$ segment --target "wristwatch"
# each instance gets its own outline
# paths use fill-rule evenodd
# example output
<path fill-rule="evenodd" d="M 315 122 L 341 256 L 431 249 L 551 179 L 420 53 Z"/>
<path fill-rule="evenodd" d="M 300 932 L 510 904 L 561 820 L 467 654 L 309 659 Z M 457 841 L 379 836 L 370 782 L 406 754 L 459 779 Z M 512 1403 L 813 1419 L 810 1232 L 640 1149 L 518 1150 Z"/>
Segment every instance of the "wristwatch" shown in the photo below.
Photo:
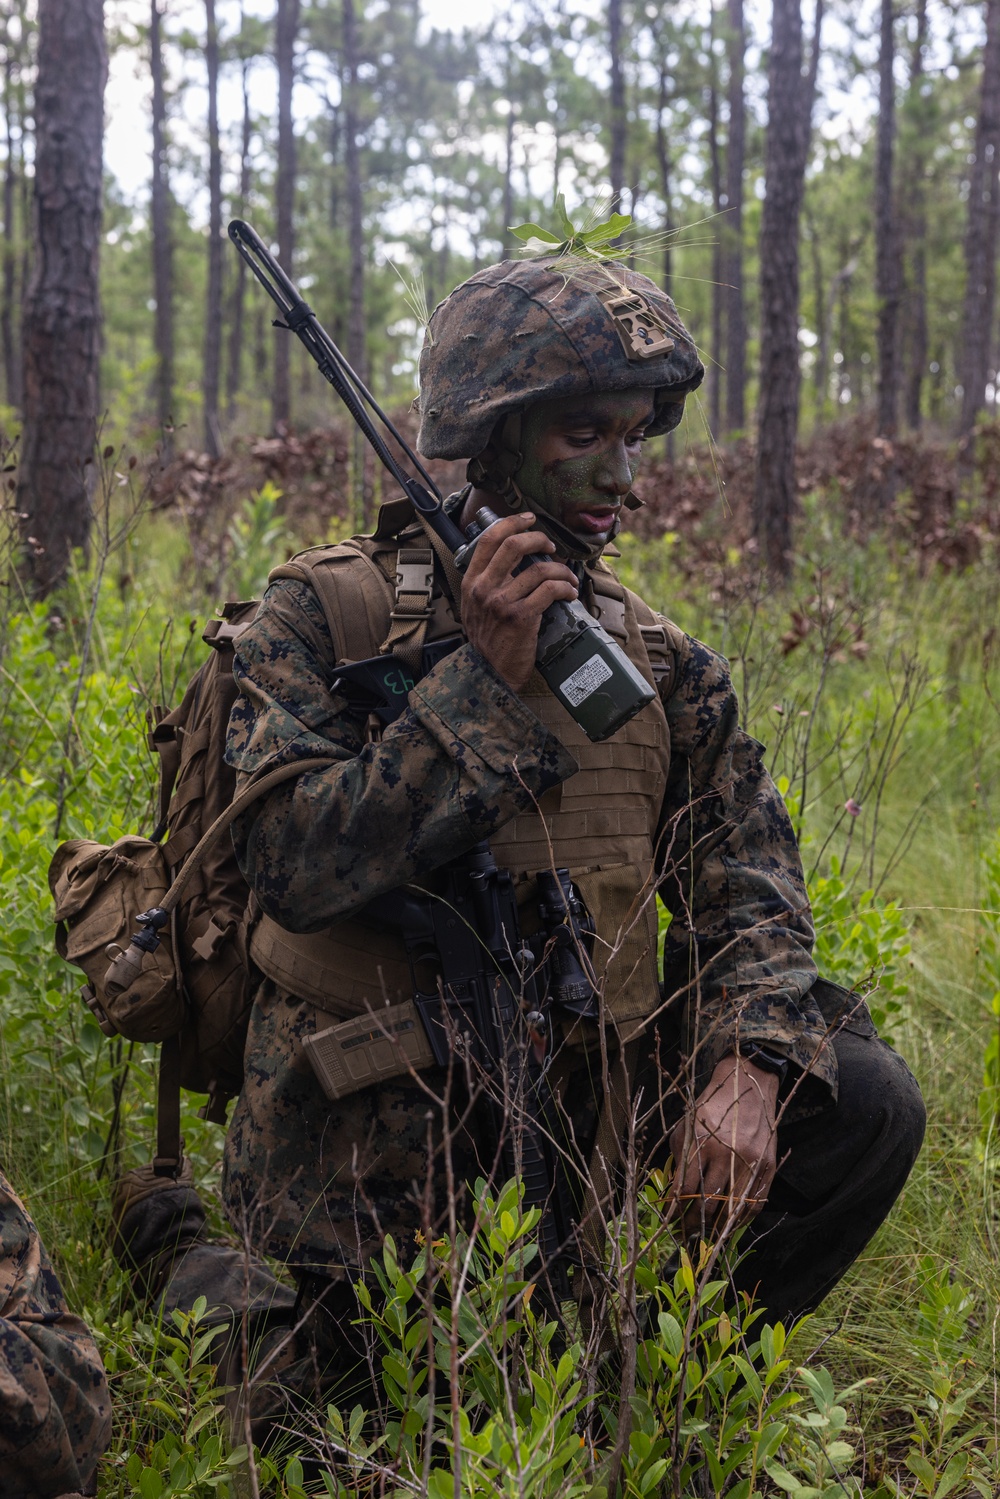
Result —
<path fill-rule="evenodd" d="M 780 1084 L 784 1082 L 790 1064 L 787 1058 L 755 1042 L 747 1041 L 740 1044 L 738 1048 L 738 1055 L 764 1071 L 777 1075 Z"/>

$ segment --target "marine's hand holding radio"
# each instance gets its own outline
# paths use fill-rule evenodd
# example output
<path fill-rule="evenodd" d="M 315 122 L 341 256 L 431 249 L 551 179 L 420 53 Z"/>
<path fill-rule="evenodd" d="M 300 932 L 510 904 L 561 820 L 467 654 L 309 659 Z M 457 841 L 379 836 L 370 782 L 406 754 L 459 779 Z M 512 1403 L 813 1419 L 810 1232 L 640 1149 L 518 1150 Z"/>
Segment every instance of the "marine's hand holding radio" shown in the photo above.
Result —
<path fill-rule="evenodd" d="M 461 606 L 463 625 L 469 641 L 517 693 L 524 688 L 535 665 L 539 625 L 545 611 L 555 600 L 574 602 L 578 596 L 577 580 L 569 567 L 549 556 L 521 572 L 515 571 L 530 554 L 554 554 L 554 543 L 532 527 L 534 516 L 522 512 L 499 520 L 485 531 L 471 554 L 462 589 Z"/>

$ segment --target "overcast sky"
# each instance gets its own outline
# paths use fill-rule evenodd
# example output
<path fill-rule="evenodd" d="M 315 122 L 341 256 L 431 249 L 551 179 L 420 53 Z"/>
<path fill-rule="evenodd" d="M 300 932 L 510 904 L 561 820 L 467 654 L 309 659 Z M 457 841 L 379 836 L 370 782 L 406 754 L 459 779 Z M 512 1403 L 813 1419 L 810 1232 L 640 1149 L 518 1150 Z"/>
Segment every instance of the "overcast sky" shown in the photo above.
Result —
<path fill-rule="evenodd" d="M 125 47 L 112 58 L 106 101 L 107 125 L 104 160 L 130 198 L 142 195 L 149 178 L 150 129 L 148 120 L 151 88 L 145 57 Z M 500 0 L 422 0 L 422 11 L 428 26 L 456 31 L 471 23 L 482 24 L 490 20 L 500 7 Z M 204 31 L 204 5 L 201 0 L 168 0 L 166 28 L 171 35 L 185 26 L 198 36 Z M 120 24 L 131 30 L 148 22 L 149 0 L 112 0 L 107 9 L 109 24 Z M 272 69 L 260 65 L 253 83 L 253 106 L 261 113 L 273 108 L 276 85 Z M 224 76 L 220 83 L 220 121 L 223 127 L 237 119 L 241 108 L 237 78 Z M 240 7 L 236 0 L 218 0 L 217 21 L 223 35 L 238 29 Z M 186 98 L 186 107 L 197 129 L 202 128 L 201 118 L 194 118 L 197 111 L 205 112 L 203 91 L 195 86 Z M 270 19 L 274 12 L 274 0 L 243 0 L 246 14 Z M 298 89 L 297 112 L 309 114 L 309 102 L 305 91 Z"/>
<path fill-rule="evenodd" d="M 864 121 L 874 111 L 877 0 L 853 0 L 840 11 L 849 21 L 828 17 L 824 29 L 824 56 L 820 87 L 823 134 L 837 134 Z M 130 200 L 143 210 L 148 189 L 150 141 L 149 117 L 151 84 L 144 50 L 123 46 L 113 55 L 107 97 L 106 163 Z M 174 113 L 171 132 L 176 143 L 200 157 L 204 151 L 204 120 L 206 108 L 203 65 L 194 55 L 185 64 L 188 83 L 181 110 Z M 457 30 L 471 22 L 482 26 L 500 10 L 512 8 L 508 0 L 421 0 L 427 26 Z M 200 36 L 204 28 L 204 0 L 167 0 L 167 32 L 173 35 L 183 27 Z M 274 114 L 276 82 L 273 67 L 262 61 L 252 74 L 252 104 L 258 115 Z M 149 12 L 148 0 L 108 0 L 108 24 L 121 26 L 127 33 L 146 23 Z M 235 70 L 225 69 L 220 84 L 220 116 L 223 132 L 236 123 L 242 109 Z M 761 41 L 766 40 L 770 8 L 768 0 L 747 0 L 748 30 Z M 223 35 L 238 29 L 240 0 L 217 0 L 218 22 Z M 319 100 L 306 86 L 296 88 L 295 108 L 300 124 L 319 109 Z M 198 179 L 189 179 L 186 192 L 180 183 L 181 196 L 192 203 L 197 218 L 204 208 Z M 270 19 L 274 11 L 274 0 L 244 0 L 246 13 Z M 836 53 L 850 53 L 859 64 L 850 78 L 836 60 Z M 597 14 L 606 0 L 575 0 L 580 13 Z M 751 74 L 747 83 L 761 95 L 764 80 Z M 806 0 L 804 8 L 807 30 L 811 23 L 812 3 Z M 697 10 L 702 0 L 685 0 L 690 9 Z M 170 59 L 176 82 L 177 59 L 174 53 Z M 707 18 L 709 0 L 703 0 Z"/>

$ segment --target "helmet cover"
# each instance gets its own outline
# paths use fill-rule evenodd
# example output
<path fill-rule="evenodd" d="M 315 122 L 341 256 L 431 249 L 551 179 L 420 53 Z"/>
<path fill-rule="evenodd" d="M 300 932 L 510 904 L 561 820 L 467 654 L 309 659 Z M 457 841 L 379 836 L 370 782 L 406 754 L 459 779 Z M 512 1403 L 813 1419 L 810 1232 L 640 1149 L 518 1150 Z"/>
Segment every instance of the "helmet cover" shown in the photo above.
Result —
<path fill-rule="evenodd" d="M 701 384 L 705 369 L 671 299 L 647 277 L 620 264 L 565 254 L 502 262 L 475 273 L 435 308 L 428 325 L 420 360 L 419 450 L 426 458 L 473 458 L 485 450 L 497 425 L 508 416 L 542 400 L 639 388 L 653 390 L 656 416 L 645 432 L 650 437 L 672 430 L 682 418 L 684 396 Z"/>

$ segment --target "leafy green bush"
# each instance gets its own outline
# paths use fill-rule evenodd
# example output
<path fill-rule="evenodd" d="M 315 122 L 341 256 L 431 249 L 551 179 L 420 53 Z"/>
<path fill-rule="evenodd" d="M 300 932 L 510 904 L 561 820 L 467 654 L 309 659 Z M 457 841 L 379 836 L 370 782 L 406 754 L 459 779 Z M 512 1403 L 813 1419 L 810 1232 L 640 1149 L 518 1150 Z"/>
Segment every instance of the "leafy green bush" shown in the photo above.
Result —
<path fill-rule="evenodd" d="M 854 882 L 845 878 L 839 858 L 830 855 L 828 876 L 815 874 L 806 882 L 815 930 L 814 958 L 821 975 L 850 989 L 864 993 L 875 1024 L 885 1039 L 903 1017 L 903 1002 L 910 991 L 903 966 L 912 949 L 909 927 L 899 906 L 876 895 L 873 889 L 857 891 Z M 800 801 L 792 791 L 787 777 L 781 776 L 776 783 L 796 826 L 802 827 Z M 800 833 L 800 844 L 805 848 L 813 841 L 810 832 Z"/>
<path fill-rule="evenodd" d="M 169 1324 L 144 1324 L 125 1312 L 114 1330 L 98 1321 L 96 1330 L 110 1379 L 120 1398 L 129 1395 L 127 1408 L 136 1413 L 122 1432 L 110 1464 L 105 1465 L 104 1499 L 136 1495 L 141 1499 L 234 1499 L 234 1473 L 247 1459 L 246 1447 L 229 1448 L 224 1429 L 224 1389 L 216 1384 L 216 1369 L 210 1355 L 220 1330 L 206 1321 L 206 1301 L 202 1296 L 189 1313 L 173 1311 Z"/>
<path fill-rule="evenodd" d="M 909 927 L 896 902 L 882 900 L 871 890 L 855 892 L 843 877 L 837 857 L 830 857 L 830 875 L 813 877 L 808 887 L 816 934 L 814 956 L 821 975 L 865 993 L 873 1019 L 883 1037 L 887 1037 L 903 1015 L 903 1002 L 910 991 L 903 966 L 912 949 Z"/>
<path fill-rule="evenodd" d="M 268 480 L 257 493 L 248 497 L 228 527 L 227 592 L 229 597 L 244 600 L 259 597 L 266 584 L 268 572 L 279 561 L 283 561 L 289 546 L 289 532 L 276 507 L 283 492 Z"/>
<path fill-rule="evenodd" d="M 643 1332 L 636 1350 L 634 1392 L 620 1400 L 621 1366 L 617 1355 L 596 1354 L 583 1319 L 567 1304 L 563 1329 L 534 1311 L 537 1209 L 526 1209 L 513 1181 L 494 1197 L 481 1180 L 474 1191 L 481 1215 L 477 1233 L 423 1245 L 407 1267 L 390 1239 L 374 1269 L 380 1296 L 358 1283 L 361 1319 L 377 1337 L 383 1384 L 392 1413 L 383 1433 L 371 1441 L 364 1410 L 329 1410 L 326 1439 L 338 1460 L 326 1486 L 330 1496 L 428 1494 L 434 1499 L 507 1499 L 641 1499 L 652 1494 L 703 1491 L 749 1499 L 774 1483 L 803 1499 L 836 1499 L 849 1492 L 836 1474 L 853 1459 L 848 1414 L 827 1370 L 793 1369 L 782 1325 L 752 1330 L 760 1316 L 747 1306 L 725 1308 L 727 1280 L 714 1274 L 715 1257 L 706 1245 L 695 1264 L 664 1225 L 664 1180 L 655 1174 L 640 1195 L 636 1258 L 623 1258 L 625 1235 L 611 1234 L 607 1282 L 620 1285 L 635 1276 Z M 619 1324 L 628 1313 L 619 1303 L 612 1315 Z"/>
<path fill-rule="evenodd" d="M 994 849 L 985 855 L 983 861 L 983 906 L 981 917 L 980 959 L 982 972 L 989 994 L 988 1004 L 993 1021 L 989 1038 L 984 1051 L 983 1082 L 978 1101 L 982 1143 L 991 1158 L 997 1155 L 997 1128 L 1000 1121 L 1000 835 L 998 833 Z"/>

